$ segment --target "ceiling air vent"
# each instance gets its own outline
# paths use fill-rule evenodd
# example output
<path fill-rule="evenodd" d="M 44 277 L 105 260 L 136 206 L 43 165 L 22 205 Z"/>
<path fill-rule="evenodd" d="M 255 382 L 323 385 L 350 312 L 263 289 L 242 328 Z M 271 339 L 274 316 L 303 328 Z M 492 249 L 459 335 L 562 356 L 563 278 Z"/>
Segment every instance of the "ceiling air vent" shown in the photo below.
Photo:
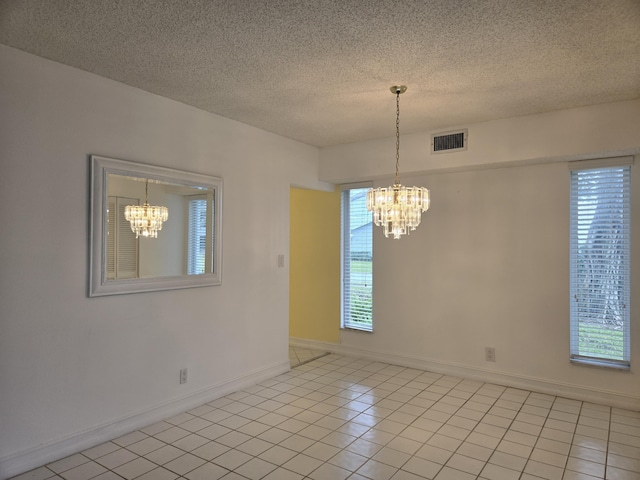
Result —
<path fill-rule="evenodd" d="M 468 134 L 467 129 L 457 131 L 441 133 L 439 134 L 433 134 L 431 140 L 431 153 L 441 153 L 455 151 L 467 150 L 467 140 Z"/>

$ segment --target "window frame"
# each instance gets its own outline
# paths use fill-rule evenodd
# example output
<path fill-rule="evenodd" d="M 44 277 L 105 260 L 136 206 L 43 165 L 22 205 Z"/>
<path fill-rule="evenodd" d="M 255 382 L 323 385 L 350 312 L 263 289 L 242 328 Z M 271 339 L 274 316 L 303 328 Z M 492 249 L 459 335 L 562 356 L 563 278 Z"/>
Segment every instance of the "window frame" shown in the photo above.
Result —
<path fill-rule="evenodd" d="M 631 265 L 631 167 L 633 163 L 633 157 L 622 157 L 618 158 L 569 162 L 570 178 L 570 336 L 570 359 L 571 363 L 626 370 L 630 369 L 631 292 L 630 287 Z M 579 195 L 585 196 L 588 192 L 581 190 L 578 175 L 582 172 L 594 172 L 599 170 L 612 170 L 608 173 L 613 177 L 613 170 L 623 170 L 621 179 L 622 189 L 618 192 L 621 196 L 622 220 L 622 236 L 624 240 L 622 247 L 622 259 L 618 260 L 624 269 L 617 279 L 622 283 L 619 289 L 622 317 L 622 354 L 615 358 L 612 350 L 607 351 L 608 356 L 596 355 L 592 349 L 591 353 L 586 348 L 580 349 L 581 332 L 580 327 L 585 327 L 586 322 L 581 322 L 579 315 L 580 304 L 579 297 L 579 281 L 587 275 L 580 272 L 578 258 L 580 245 L 579 236 L 585 235 L 584 221 L 590 214 L 588 210 L 579 208 Z M 582 305 L 582 312 L 586 307 L 586 300 Z M 591 300 L 595 299 L 596 295 L 590 295 Z M 601 268 L 601 264 L 595 267 Z"/>
<path fill-rule="evenodd" d="M 351 287 L 352 289 L 350 270 L 351 264 L 347 265 L 345 261 L 348 253 L 350 258 L 351 244 L 351 231 L 350 227 L 351 223 L 351 216 L 345 216 L 345 208 L 350 208 L 350 203 L 348 194 L 351 190 L 372 188 L 372 182 L 359 182 L 361 183 L 344 184 L 340 186 L 341 196 L 341 269 L 340 268 L 341 276 L 341 298 L 340 302 L 341 310 L 341 329 L 346 330 L 372 333 L 374 324 L 373 313 L 373 235 L 371 235 L 371 279 L 370 284 L 371 300 L 370 323 L 360 323 L 352 321 L 348 318 L 351 307 L 347 299 L 351 298 Z M 371 225 L 373 230 L 373 217 L 371 212 L 367 212 L 371 217 Z M 364 205 L 366 210 L 366 195 Z M 347 239 L 347 231 L 350 237 Z"/>

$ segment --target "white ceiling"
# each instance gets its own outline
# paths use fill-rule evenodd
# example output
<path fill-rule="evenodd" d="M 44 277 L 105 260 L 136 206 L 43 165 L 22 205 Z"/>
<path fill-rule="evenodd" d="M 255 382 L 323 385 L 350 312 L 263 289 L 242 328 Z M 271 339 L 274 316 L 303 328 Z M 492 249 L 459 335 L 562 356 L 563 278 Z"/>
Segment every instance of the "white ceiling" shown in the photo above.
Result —
<path fill-rule="evenodd" d="M 438 0 L 386 2 L 369 0 L 0 0 L 0 43 L 66 64 L 312 145 L 324 146 L 395 135 L 395 100 L 388 87 L 397 84 L 407 84 L 408 92 L 401 96 L 401 133 L 440 130 L 475 122 L 595 104 L 640 98 L 640 0 Z"/>

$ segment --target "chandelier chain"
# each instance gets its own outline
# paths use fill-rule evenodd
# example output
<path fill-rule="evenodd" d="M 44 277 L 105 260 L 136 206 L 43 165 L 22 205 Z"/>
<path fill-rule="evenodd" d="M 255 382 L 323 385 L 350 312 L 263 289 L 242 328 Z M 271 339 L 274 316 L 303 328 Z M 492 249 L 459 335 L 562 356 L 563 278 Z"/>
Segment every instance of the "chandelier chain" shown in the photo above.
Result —
<path fill-rule="evenodd" d="M 399 100 L 401 92 L 399 88 L 396 92 L 396 162 L 395 181 L 395 185 L 399 184 L 399 159 L 400 141 L 399 118 L 400 114 L 399 105 Z"/>

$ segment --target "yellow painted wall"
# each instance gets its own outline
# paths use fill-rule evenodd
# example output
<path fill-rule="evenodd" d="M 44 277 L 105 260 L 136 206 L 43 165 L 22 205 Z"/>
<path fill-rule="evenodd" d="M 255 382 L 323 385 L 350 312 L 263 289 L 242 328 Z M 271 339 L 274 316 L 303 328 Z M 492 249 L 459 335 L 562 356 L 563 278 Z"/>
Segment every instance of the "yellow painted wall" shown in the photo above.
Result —
<path fill-rule="evenodd" d="M 290 269 L 289 332 L 291 337 L 328 342 L 338 343 L 340 336 L 340 191 L 330 192 L 291 188 L 290 193 Z"/>

